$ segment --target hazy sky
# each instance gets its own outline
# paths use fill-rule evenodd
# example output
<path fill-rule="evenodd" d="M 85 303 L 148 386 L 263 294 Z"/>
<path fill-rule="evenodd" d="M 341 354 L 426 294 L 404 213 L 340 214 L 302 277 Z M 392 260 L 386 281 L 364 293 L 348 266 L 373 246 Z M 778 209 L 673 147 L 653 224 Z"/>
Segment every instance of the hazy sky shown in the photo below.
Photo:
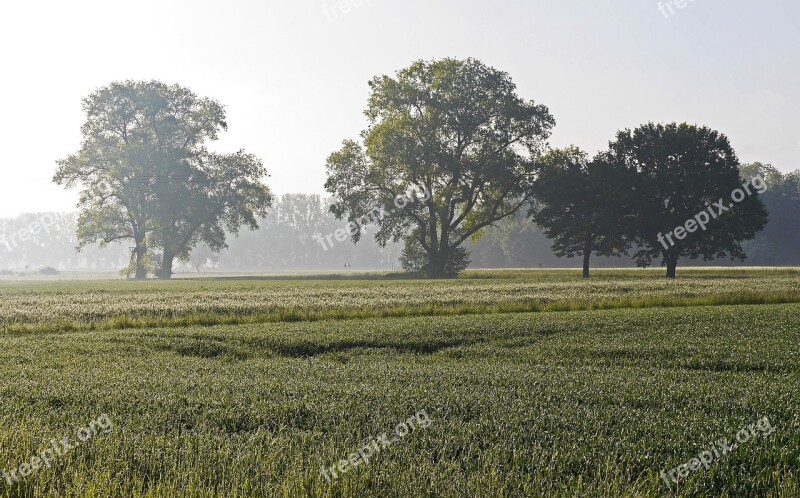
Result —
<path fill-rule="evenodd" d="M 78 194 L 50 183 L 57 160 L 79 149 L 82 98 L 96 88 L 119 79 L 155 79 L 187 86 L 200 95 L 216 98 L 227 106 L 229 130 L 213 148 L 226 152 L 243 148 L 262 157 L 272 177 L 267 181 L 275 192 L 323 193 L 325 158 L 347 138 L 356 138 L 367 122 L 362 114 L 368 95 L 367 80 L 378 74 L 391 74 L 418 59 L 473 56 L 512 75 L 521 96 L 547 105 L 558 122 L 550 143 L 557 146 L 576 144 L 593 153 L 605 147 L 617 130 L 648 122 L 685 121 L 707 125 L 727 133 L 742 161 L 770 162 L 784 172 L 800 168 L 800 3 L 795 0 L 690 0 L 685 7 L 659 10 L 658 2 L 649 0 L 459 0 L 288 0 L 98 1 L 4 3 L 0 24 L 2 117 L 0 127 L 3 166 L 0 172 L 0 217 L 24 212 L 74 209 Z"/>

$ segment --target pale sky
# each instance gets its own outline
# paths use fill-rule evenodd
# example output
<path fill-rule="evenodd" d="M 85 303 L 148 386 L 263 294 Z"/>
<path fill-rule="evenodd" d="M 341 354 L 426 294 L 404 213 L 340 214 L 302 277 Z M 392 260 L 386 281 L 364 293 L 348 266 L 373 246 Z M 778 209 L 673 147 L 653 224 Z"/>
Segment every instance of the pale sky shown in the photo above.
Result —
<path fill-rule="evenodd" d="M 82 98 L 98 87 L 123 79 L 155 79 L 186 86 L 227 106 L 229 130 L 213 148 L 222 151 L 249 150 L 263 159 L 271 175 L 267 182 L 275 193 L 323 193 L 325 157 L 367 125 L 363 113 L 368 95 L 367 83 L 374 75 L 391 74 L 418 59 L 474 57 L 511 74 L 522 97 L 547 105 L 558 122 L 550 142 L 554 147 L 575 144 L 593 153 L 605 147 L 617 130 L 649 122 L 686 121 L 710 126 L 728 135 L 741 160 L 767 162 L 786 172 L 800 168 L 800 3 L 795 0 L 690 0 L 684 7 L 660 10 L 655 0 L 346 0 L 341 4 L 332 0 L 212 0 L 62 1 L 4 3 L 0 26 L 2 118 L 0 124 L 3 165 L 0 171 L 0 218 L 26 212 L 74 210 L 78 195 L 51 183 L 56 161 L 79 149 Z"/>

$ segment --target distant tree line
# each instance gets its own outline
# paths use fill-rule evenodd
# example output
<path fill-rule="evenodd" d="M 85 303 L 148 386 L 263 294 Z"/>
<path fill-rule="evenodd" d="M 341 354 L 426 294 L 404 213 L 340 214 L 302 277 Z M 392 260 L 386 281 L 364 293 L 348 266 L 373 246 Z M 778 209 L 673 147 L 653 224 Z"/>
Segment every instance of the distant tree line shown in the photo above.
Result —
<path fill-rule="evenodd" d="M 225 272 L 344 271 L 347 263 L 351 271 L 384 270 L 398 269 L 403 245 L 390 243 L 383 248 L 369 235 L 356 245 L 347 241 L 323 247 L 312 235 L 334 233 L 345 225 L 328 210 L 332 202 L 317 195 L 288 194 L 276 198 L 267 216 L 258 219 L 259 231 L 242 231 L 238 236 L 228 236 L 228 249 L 216 253 L 202 243 L 193 250 L 190 257 L 176 263 L 176 272 L 214 271 Z M 49 266 L 63 270 L 118 271 L 128 265 L 133 247 L 124 243 L 110 244 L 104 248 L 89 245 L 76 253 L 77 214 L 72 213 L 40 213 L 22 215 L 12 219 L 0 219 L 0 273 L 32 273 Z M 754 164 L 741 167 L 744 176 L 761 173 L 770 187 L 761 197 L 770 215 L 770 222 L 753 240 L 742 242 L 742 248 L 748 254 L 747 264 L 755 266 L 800 266 L 800 233 L 797 228 L 800 217 L 800 172 L 783 174 L 770 166 Z M 520 211 L 516 216 L 507 218 L 487 230 L 484 237 L 466 245 L 473 268 L 528 268 L 573 267 L 582 265 L 582 257 L 567 258 L 545 234 L 545 230 L 530 221 L 527 211 Z M 595 267 L 635 267 L 636 259 L 624 256 L 595 256 L 592 261 Z M 681 263 L 723 266 L 736 264 L 729 258 L 695 261 L 683 257 Z M 43 219 L 48 226 L 37 230 L 35 225 Z"/>
<path fill-rule="evenodd" d="M 392 76 L 378 76 L 371 81 L 366 113 L 369 123 L 358 141 L 348 140 L 326 160 L 328 203 L 315 196 L 289 195 L 275 200 L 264 181 L 268 174 L 259 159 L 242 151 L 232 154 L 211 153 L 205 145 L 228 127 L 222 105 L 179 86 L 154 81 L 113 83 L 84 99 L 85 120 L 81 150 L 59 162 L 54 182 L 82 188 L 76 234 L 78 248 L 128 241 L 132 248 L 128 271 L 136 278 L 170 278 L 176 261 L 199 267 L 211 264 L 244 270 L 321 269 L 338 258 L 347 269 L 356 258 L 362 267 L 381 267 L 398 260 L 404 269 L 433 278 L 454 277 L 477 258 L 489 262 L 502 253 L 507 261 L 526 261 L 529 254 L 550 254 L 579 257 L 587 279 L 593 254 L 602 258 L 627 258 L 639 267 L 661 263 L 672 279 L 681 260 L 745 260 L 748 250 L 762 260 L 797 254 L 797 236 L 786 233 L 798 211 L 797 174 L 784 175 L 764 164 L 742 166 L 726 136 L 712 129 L 687 123 L 653 124 L 619 132 L 604 151 L 591 158 L 576 146 L 556 151 L 546 143 L 556 122 L 546 106 L 519 97 L 511 77 L 474 59 L 418 62 Z M 356 244 L 368 235 L 370 244 L 353 247 L 342 244 L 348 238 Z"/>
<path fill-rule="evenodd" d="M 202 243 L 195 246 L 189 256 L 176 261 L 174 270 L 184 272 L 214 271 L 227 272 L 344 271 L 347 264 L 347 271 L 398 270 L 401 245 L 392 244 L 382 247 L 369 238 L 356 247 L 348 241 L 322 246 L 314 235 L 334 233 L 345 225 L 330 212 L 331 201 L 317 195 L 287 194 L 275 198 L 272 207 L 266 215 L 257 219 L 260 230 L 242 232 L 237 235 L 227 234 L 228 248 L 217 252 Z M 85 246 L 77 253 L 78 214 L 60 213 L 23 214 L 13 219 L 0 219 L 0 272 L 13 273 L 34 273 L 45 267 L 51 266 L 58 269 L 106 272 L 119 271 L 133 277 L 134 268 L 128 264 L 135 255 L 135 247 L 122 241 L 104 246 Z M 48 228 L 31 233 L 30 227 L 44 218 Z M 25 234 L 23 238 L 13 234 Z M 9 240 L 4 244 L 2 236 Z"/>
<path fill-rule="evenodd" d="M 76 235 L 77 215 L 73 213 L 28 213 L 9 219 L 0 219 L 0 272 L 9 273 L 32 272 L 48 267 L 64 269 L 101 269 L 118 268 L 127 263 L 127 250 L 118 245 L 105 249 L 89 247 L 79 254 L 75 249 L 78 243 Z"/>

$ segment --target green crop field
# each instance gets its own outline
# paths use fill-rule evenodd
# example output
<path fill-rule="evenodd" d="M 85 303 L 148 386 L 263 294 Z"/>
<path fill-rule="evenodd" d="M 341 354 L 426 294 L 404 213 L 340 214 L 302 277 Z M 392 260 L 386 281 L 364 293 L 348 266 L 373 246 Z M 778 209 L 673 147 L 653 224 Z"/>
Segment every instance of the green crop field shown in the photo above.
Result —
<path fill-rule="evenodd" d="M 598 271 L 592 281 L 584 282 L 575 271 L 474 271 L 457 280 L 412 280 L 372 275 L 343 279 L 332 276 L 325 280 L 272 278 L 256 279 L 195 279 L 147 282 L 105 281 L 12 283 L 0 284 L 2 332 L 14 332 L 136 328 L 162 326 L 208 325 L 432 315 L 458 315 L 511 312 L 664 307 L 731 304 L 775 304 L 800 302 L 800 269 L 775 270 L 688 270 L 679 282 L 661 278 L 661 270 L 621 270 Z"/>
<path fill-rule="evenodd" d="M 587 283 L 575 271 L 471 272 L 455 281 L 417 281 L 382 275 L 314 278 L 198 279 L 164 282 L 0 282 L 0 497 L 66 496 L 382 496 L 751 496 L 800 497 L 800 272 L 796 270 L 685 270 L 677 281 L 662 280 L 661 271 L 600 271 Z"/>

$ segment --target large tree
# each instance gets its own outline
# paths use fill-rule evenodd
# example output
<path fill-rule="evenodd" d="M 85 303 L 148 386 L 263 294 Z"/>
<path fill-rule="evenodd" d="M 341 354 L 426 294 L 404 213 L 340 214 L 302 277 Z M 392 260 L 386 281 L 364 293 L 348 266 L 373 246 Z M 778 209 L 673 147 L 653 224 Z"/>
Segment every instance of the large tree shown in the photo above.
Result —
<path fill-rule="evenodd" d="M 591 253 L 595 252 L 604 256 L 614 256 L 623 254 L 629 246 L 622 229 L 627 207 L 621 202 L 620 189 L 628 188 L 626 171 L 616 170 L 600 156 L 591 161 L 585 152 L 576 147 L 549 151 L 541 160 L 537 169 L 537 178 L 532 187 L 532 202 L 531 215 L 533 220 L 553 242 L 553 251 L 556 256 L 565 257 L 583 256 L 583 278 L 589 278 Z"/>
<path fill-rule="evenodd" d="M 649 123 L 634 130 L 619 131 L 605 159 L 616 167 L 628 169 L 632 179 L 626 202 L 632 210 L 626 230 L 639 249 L 636 255 L 639 260 L 648 263 L 655 257 L 661 257 L 669 278 L 675 278 L 678 261 L 681 257 L 711 259 L 729 256 L 743 260 L 746 256 L 740 241 L 752 239 L 767 223 L 767 212 L 758 197 L 760 188 L 752 184 L 751 179 L 740 179 L 739 161 L 726 136 L 709 128 L 675 123 L 665 125 Z"/>
<path fill-rule="evenodd" d="M 211 154 L 204 148 L 207 140 L 216 140 L 220 131 L 227 129 L 224 107 L 213 99 L 201 98 L 185 87 L 154 82 L 125 81 L 111 84 L 94 92 L 82 102 L 87 120 L 82 127 L 83 141 L 78 152 L 59 162 L 54 181 L 67 187 L 82 186 L 78 230 L 79 248 L 94 243 L 104 245 L 129 238 L 135 244 L 136 278 L 146 278 L 145 258 L 154 243 L 165 257 L 160 263 L 162 277 L 168 277 L 165 268 L 171 272 L 172 256 L 182 256 L 200 239 L 220 248 L 220 224 L 228 228 L 238 221 L 253 226 L 253 216 L 262 213 L 269 201 L 268 191 L 257 179 L 265 174 L 262 166 L 251 156 L 240 154 L 228 157 Z M 238 207 L 232 210 L 219 207 L 221 195 L 232 192 L 231 178 L 241 178 L 248 187 L 246 201 L 237 200 Z M 216 204 L 199 215 L 198 205 L 205 203 L 216 198 Z"/>
<path fill-rule="evenodd" d="M 406 258 L 430 277 L 451 277 L 468 264 L 464 243 L 480 235 L 483 229 L 518 212 L 527 200 L 534 173 L 534 161 L 554 125 L 554 120 L 546 107 L 520 98 L 509 75 L 474 60 L 445 59 L 429 62 L 420 61 L 397 73 L 396 77 L 378 76 L 370 82 L 371 93 L 366 111 L 370 124 L 362 133 L 363 145 L 350 140 L 328 158 L 326 189 L 337 199 L 331 208 L 336 217 L 349 219 L 353 241 L 359 241 L 362 226 L 372 223 L 379 225 L 375 238 L 380 244 L 406 239 Z"/>
<path fill-rule="evenodd" d="M 260 160 L 254 156 L 241 151 L 235 154 L 221 154 L 203 153 L 193 161 L 184 162 L 171 171 L 164 172 L 163 176 L 153 185 L 156 226 L 152 240 L 161 250 L 161 261 L 158 267 L 159 278 L 167 279 L 171 277 L 175 257 L 187 262 L 193 248 L 201 242 L 214 251 L 219 251 L 227 247 L 226 234 L 238 234 L 240 227 L 245 226 L 252 230 L 259 229 L 257 217 L 265 216 L 272 199 L 269 189 L 260 182 L 267 173 Z"/>

